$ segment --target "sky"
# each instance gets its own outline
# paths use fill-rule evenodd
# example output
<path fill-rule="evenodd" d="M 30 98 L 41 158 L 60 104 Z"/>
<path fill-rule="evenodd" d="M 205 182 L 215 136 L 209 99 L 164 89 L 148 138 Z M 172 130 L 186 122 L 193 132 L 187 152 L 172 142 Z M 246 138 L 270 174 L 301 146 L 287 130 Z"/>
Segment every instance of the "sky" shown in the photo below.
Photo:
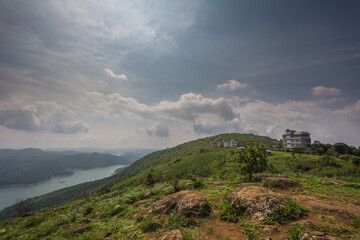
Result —
<path fill-rule="evenodd" d="M 278 0 L 225 0 L 221 1 L 205 0 L 119 1 L 73 0 L 2 0 L 0 4 L 0 148 L 68 148 L 87 147 L 110 148 L 163 148 L 175 146 L 184 142 L 222 133 L 251 133 L 279 139 L 287 128 L 310 132 L 312 139 L 327 143 L 343 142 L 360 147 L 360 2 L 356 0 L 301 0 L 296 1 Z"/>

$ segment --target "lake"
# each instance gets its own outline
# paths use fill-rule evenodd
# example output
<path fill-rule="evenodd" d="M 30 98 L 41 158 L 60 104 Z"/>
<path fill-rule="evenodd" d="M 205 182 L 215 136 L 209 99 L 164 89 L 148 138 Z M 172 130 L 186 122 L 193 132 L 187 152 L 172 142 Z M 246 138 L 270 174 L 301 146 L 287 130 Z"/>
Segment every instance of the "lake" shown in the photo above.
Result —
<path fill-rule="evenodd" d="M 59 177 L 55 177 L 45 182 L 32 186 L 28 186 L 0 188 L 0 211 L 6 207 L 13 205 L 16 201 L 20 199 L 25 200 L 25 199 L 41 195 L 63 188 L 75 185 L 82 183 L 96 180 L 104 178 L 110 176 L 114 173 L 117 168 L 127 167 L 124 165 L 115 165 L 107 167 L 98 168 L 87 170 L 71 170 L 75 173 L 71 176 Z"/>

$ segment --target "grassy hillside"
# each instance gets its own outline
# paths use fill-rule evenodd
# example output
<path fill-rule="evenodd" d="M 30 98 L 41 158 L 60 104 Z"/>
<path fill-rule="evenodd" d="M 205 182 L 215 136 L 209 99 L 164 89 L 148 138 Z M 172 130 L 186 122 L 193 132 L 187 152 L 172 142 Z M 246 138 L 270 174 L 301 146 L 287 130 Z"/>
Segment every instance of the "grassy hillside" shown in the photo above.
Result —
<path fill-rule="evenodd" d="M 321 207 L 314 206 L 308 207 L 308 213 L 288 220 L 275 216 L 261 221 L 253 221 L 250 215 L 233 210 L 226 200 L 226 196 L 237 188 L 239 184 L 248 182 L 247 176 L 240 175 L 229 161 L 237 156 L 237 150 L 212 147 L 211 142 L 220 139 L 241 139 L 244 135 L 224 134 L 182 144 L 176 147 L 154 152 L 137 161 L 114 177 L 112 184 L 89 196 L 84 196 L 61 207 L 39 211 L 19 218 L 0 223 L 0 237 L 4 239 L 42 239 L 156 239 L 170 230 L 179 229 L 184 239 L 260 239 L 270 236 L 274 239 L 297 239 L 301 230 L 316 230 L 345 239 L 359 239 L 360 215 L 356 215 L 360 208 L 360 179 L 348 174 L 360 173 L 360 169 L 348 162 L 336 161 L 335 163 L 322 157 L 311 155 L 297 155 L 293 157 L 290 153 L 274 150 L 272 155 L 268 157 L 268 169 L 264 172 L 269 175 L 257 175 L 252 185 L 263 186 L 272 191 L 283 194 L 290 198 L 299 199 L 302 205 L 311 201 L 301 201 L 302 195 Z M 190 189 L 194 193 L 203 194 L 207 199 L 205 214 L 186 217 L 176 214 L 175 210 L 170 208 L 165 212 L 152 214 L 144 218 L 138 217 L 142 212 L 175 192 L 184 189 Z M 268 176 L 276 176 L 281 174 L 291 180 L 290 186 L 286 186 L 276 180 L 266 181 L 267 185 L 258 181 L 266 180 Z M 290 208 L 299 206 L 294 203 L 290 206 L 285 206 L 279 210 L 292 213 Z M 275 140 L 259 137 L 258 141 L 265 140 L 272 145 Z M 150 173 L 155 183 L 148 182 Z M 331 206 L 345 210 L 335 211 Z"/>

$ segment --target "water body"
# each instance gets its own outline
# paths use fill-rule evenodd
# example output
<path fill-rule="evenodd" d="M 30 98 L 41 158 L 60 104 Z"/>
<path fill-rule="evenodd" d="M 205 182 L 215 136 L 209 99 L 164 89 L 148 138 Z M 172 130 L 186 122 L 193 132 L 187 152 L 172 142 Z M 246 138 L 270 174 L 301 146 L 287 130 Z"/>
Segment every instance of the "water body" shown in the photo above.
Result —
<path fill-rule="evenodd" d="M 59 177 L 55 177 L 45 182 L 32 186 L 24 186 L 14 187 L 0 188 L 0 210 L 4 209 L 4 208 L 14 204 L 17 200 L 21 199 L 25 200 L 25 199 L 41 195 L 63 188 L 75 185 L 82 183 L 96 180 L 104 178 L 110 176 L 114 173 L 116 169 L 121 168 L 126 166 L 124 165 L 115 165 L 107 167 L 98 168 L 87 170 L 72 170 L 75 174 L 71 176 Z"/>

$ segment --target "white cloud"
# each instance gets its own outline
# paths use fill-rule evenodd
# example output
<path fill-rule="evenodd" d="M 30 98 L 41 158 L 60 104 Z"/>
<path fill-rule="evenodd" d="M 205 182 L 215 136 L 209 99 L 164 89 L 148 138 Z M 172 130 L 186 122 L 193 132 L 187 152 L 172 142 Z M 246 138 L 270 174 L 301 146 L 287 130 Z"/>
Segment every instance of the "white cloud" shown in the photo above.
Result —
<path fill-rule="evenodd" d="M 162 101 L 157 104 L 152 106 L 140 103 L 134 98 L 128 97 L 124 97 L 119 94 L 106 95 L 97 92 L 87 93 L 87 98 L 81 101 L 91 105 L 95 115 L 99 117 L 118 118 L 124 117 L 130 119 L 134 119 L 140 121 L 155 121 L 186 122 L 193 125 L 193 131 L 200 133 L 206 133 L 210 132 L 206 126 L 210 125 L 218 132 L 217 128 L 225 130 L 224 125 L 232 129 L 241 130 L 242 123 L 240 119 L 240 115 L 235 113 L 231 104 L 226 98 L 207 98 L 195 93 L 189 93 L 181 95 L 177 101 Z M 149 129 L 148 134 L 166 135 L 166 129 L 161 128 L 156 128 Z"/>
<path fill-rule="evenodd" d="M 110 69 L 105 68 L 104 71 L 105 69 L 106 74 L 110 76 L 111 77 L 122 80 L 126 80 L 126 81 L 128 80 L 126 75 L 124 74 L 116 74 Z"/>
<path fill-rule="evenodd" d="M 334 115 L 335 114 L 343 118 L 354 120 L 360 120 L 360 100 L 357 100 L 355 103 L 345 107 L 343 109 L 339 109 L 335 111 L 334 110 Z"/>
<path fill-rule="evenodd" d="M 311 91 L 312 95 L 318 97 L 332 97 L 337 96 L 341 94 L 341 90 L 339 89 L 333 88 L 329 88 L 322 86 L 318 86 L 311 89 Z"/>
<path fill-rule="evenodd" d="M 217 89 L 228 89 L 232 91 L 240 89 L 244 89 L 248 87 L 248 84 L 246 83 L 241 83 L 233 79 L 231 80 L 229 80 L 225 83 L 218 85 L 217 84 Z"/>
<path fill-rule="evenodd" d="M 23 99 L 16 99 L 14 98 L 6 102 L 0 102 L 0 124 L 8 128 L 27 131 L 39 131 L 70 134 L 74 133 L 87 132 L 89 128 L 83 121 L 71 121 L 71 118 L 76 114 L 66 107 L 53 102 L 48 102 L 38 101 L 31 103 L 27 102 Z"/>
<path fill-rule="evenodd" d="M 146 131 L 149 136 L 165 137 L 169 137 L 170 136 L 169 132 L 169 128 L 166 126 L 161 125 L 157 124 L 149 128 L 145 128 Z"/>

